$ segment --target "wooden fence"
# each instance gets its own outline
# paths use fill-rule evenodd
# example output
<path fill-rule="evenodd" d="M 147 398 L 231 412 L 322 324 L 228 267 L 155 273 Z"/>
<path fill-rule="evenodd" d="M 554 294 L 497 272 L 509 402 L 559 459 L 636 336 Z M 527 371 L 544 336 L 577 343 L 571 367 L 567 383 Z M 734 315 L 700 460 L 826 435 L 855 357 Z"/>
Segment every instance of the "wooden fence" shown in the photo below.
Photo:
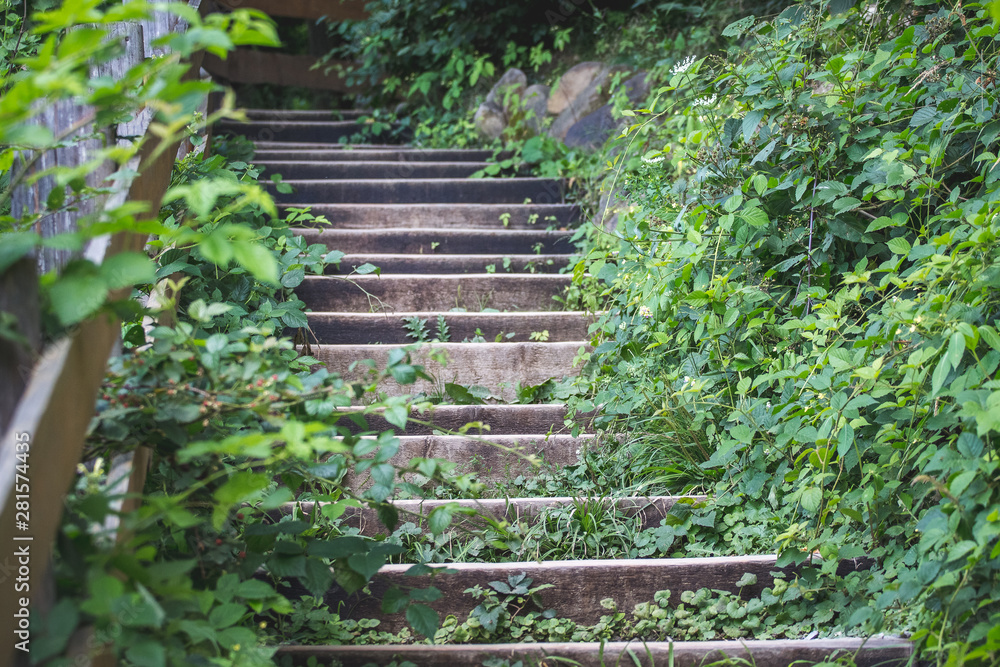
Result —
<path fill-rule="evenodd" d="M 51 601 L 44 593 L 53 542 L 61 520 L 62 500 L 73 480 L 108 359 L 120 336 L 120 323 L 106 316 L 84 322 L 66 337 L 49 345 L 36 361 L 32 353 L 0 342 L 0 517 L 0 615 L 8 629 L 0 634 L 0 664 L 26 664 L 26 654 L 15 649 L 18 612 L 21 598 L 30 596 L 32 613 L 44 616 Z M 32 260 L 23 260 L 0 278 L 0 310 L 16 313 L 36 352 L 40 348 L 37 274 L 61 267 L 71 258 L 69 252 L 45 250 Z M 78 219 L 104 205 L 117 205 L 127 200 L 146 202 L 154 215 L 168 186 L 176 152 L 176 148 L 164 152 L 130 183 L 125 183 L 104 202 L 94 201 L 76 210 L 47 216 L 39 222 L 43 237 L 74 230 Z M 115 77 L 142 60 L 157 55 L 151 43 L 159 37 L 185 28 L 174 15 L 160 12 L 149 22 L 117 25 L 113 31 L 125 41 L 125 55 L 103 67 L 100 73 Z M 54 105 L 38 119 L 56 133 L 89 135 L 92 109 L 67 102 Z M 135 233 L 95 238 L 82 253 L 97 264 L 118 252 L 143 250 L 147 239 Z M 34 169 L 83 164 L 102 139 L 91 139 L 45 153 Z M 116 466 L 128 491 L 140 492 L 145 478 L 149 450 L 140 450 Z M 29 188 L 18 189 L 12 202 L 14 212 L 41 210 L 54 181 L 43 178 Z M 119 125 L 107 142 L 130 140 L 146 136 L 152 115 L 146 110 L 131 122 Z M 74 650 L 91 665 L 112 664 L 87 632 L 73 637 Z M 24 483 L 18 474 L 30 480 L 28 529 L 18 528 L 15 482 Z M 109 163 L 90 173 L 90 185 L 100 183 L 116 168 Z M 132 167 L 149 159 L 157 138 L 151 135 Z M 201 56 L 192 59 L 189 76 L 199 75 Z M 27 458 L 19 446 L 27 438 Z M 199 8 L 200 0 L 189 0 L 188 5 Z M 112 296 L 127 299 L 128 290 Z"/>

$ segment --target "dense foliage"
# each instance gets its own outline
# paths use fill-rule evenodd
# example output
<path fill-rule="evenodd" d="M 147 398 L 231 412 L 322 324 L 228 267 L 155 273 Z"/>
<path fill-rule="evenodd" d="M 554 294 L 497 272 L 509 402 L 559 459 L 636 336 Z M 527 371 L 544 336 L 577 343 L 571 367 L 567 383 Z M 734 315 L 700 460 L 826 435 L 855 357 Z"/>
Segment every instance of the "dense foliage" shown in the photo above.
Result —
<path fill-rule="evenodd" d="M 998 270 L 997 47 L 997 26 L 982 6 L 909 1 L 867 4 L 803 2 L 766 21 L 750 17 L 730 25 L 723 33 L 738 42 L 725 57 L 711 56 L 678 64 L 669 83 L 620 141 L 632 149 L 633 160 L 619 161 L 615 182 L 630 205 L 622 210 L 613 254 L 596 248 L 589 270 L 605 281 L 612 307 L 603 324 L 608 339 L 594 353 L 601 370 L 592 402 L 602 404 L 605 423 L 649 434 L 626 445 L 636 480 L 680 490 L 701 488 L 770 512 L 782 562 L 869 556 L 878 564 L 867 573 L 825 583 L 854 595 L 836 622 L 868 631 L 911 631 L 930 655 L 949 664 L 992 664 L 1000 650 L 1000 499 L 997 477 L 1000 398 L 994 377 L 1000 358 Z"/>

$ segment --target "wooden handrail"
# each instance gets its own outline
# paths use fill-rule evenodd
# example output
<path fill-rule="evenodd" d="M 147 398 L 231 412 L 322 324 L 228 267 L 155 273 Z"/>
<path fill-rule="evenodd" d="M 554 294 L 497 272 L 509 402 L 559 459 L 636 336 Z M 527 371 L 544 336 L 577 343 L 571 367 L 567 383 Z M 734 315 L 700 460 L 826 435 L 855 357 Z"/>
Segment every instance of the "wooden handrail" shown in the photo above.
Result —
<path fill-rule="evenodd" d="M 0 444 L 0 617 L 19 623 L 15 615 L 23 607 L 22 598 L 30 599 L 32 607 L 44 601 L 40 596 L 54 540 L 62 517 L 63 498 L 73 480 L 108 359 L 120 335 L 120 321 L 108 316 L 85 321 L 65 338 L 50 345 L 36 364 Z M 147 167 L 107 203 L 114 205 L 128 200 L 148 202 L 148 212 L 155 215 L 168 187 L 177 149 L 174 145 L 150 162 L 158 138 L 149 133 L 147 141 L 130 166 L 149 163 Z M 127 68 L 156 53 L 151 42 L 181 27 L 175 16 L 161 13 L 141 26 L 128 24 L 116 27 L 126 38 L 126 56 L 111 66 Z M 93 240 L 85 254 L 97 263 L 120 252 L 143 250 L 147 240 L 144 235 L 125 233 Z M 149 451 L 133 452 L 127 488 L 130 493 L 139 493 L 144 486 Z M 27 464 L 30 510 L 27 522 L 17 515 L 18 466 Z M 0 664 L 16 664 L 22 653 L 15 648 L 18 638 L 11 630 L 0 634 Z M 118 129 L 119 136 L 146 136 L 151 117 L 147 111 Z M 51 158 L 57 163 L 81 164 L 87 149 L 85 145 L 62 150 Z M 37 182 L 21 201 L 44 201 L 52 180 Z M 93 641 L 83 641 L 80 650 L 100 664 L 100 647 L 92 647 Z M 201 53 L 192 58 L 188 76 L 197 76 L 201 62 Z M 79 211 L 51 231 L 59 232 L 86 212 Z M 62 112 L 83 113 L 83 108 L 63 105 Z M 17 456 L 26 453 L 18 444 L 30 442 L 24 464 Z M 122 290 L 111 298 L 127 298 L 131 290 Z M 188 5 L 198 9 L 201 0 L 189 0 Z"/>

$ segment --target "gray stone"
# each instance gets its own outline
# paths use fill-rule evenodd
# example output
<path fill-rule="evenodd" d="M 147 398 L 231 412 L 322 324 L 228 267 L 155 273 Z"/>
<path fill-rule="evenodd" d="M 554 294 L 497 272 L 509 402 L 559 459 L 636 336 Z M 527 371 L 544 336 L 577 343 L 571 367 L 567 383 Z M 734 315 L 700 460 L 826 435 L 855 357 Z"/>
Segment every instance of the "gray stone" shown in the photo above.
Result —
<path fill-rule="evenodd" d="M 597 74 L 583 91 L 570 101 L 569 105 L 559 114 L 549 129 L 549 135 L 559 139 L 564 139 L 570 127 L 605 104 L 610 96 L 609 81 L 612 75 L 622 69 L 605 67 Z"/>
<path fill-rule="evenodd" d="M 549 97 L 549 87 L 541 84 L 536 84 L 529 87 L 524 91 L 521 103 L 521 107 L 524 121 L 533 135 L 541 134 L 542 124 L 546 114 L 546 110 Z"/>
<path fill-rule="evenodd" d="M 487 101 L 479 106 L 474 116 L 474 124 L 478 132 L 484 137 L 492 140 L 500 137 L 505 129 L 507 122 L 506 117 L 502 109 L 497 105 Z"/>
<path fill-rule="evenodd" d="M 512 97 L 516 96 L 520 97 L 527 85 L 527 78 L 523 71 L 515 68 L 510 68 L 493 87 L 487 96 L 486 101 L 487 104 L 492 104 L 499 108 L 504 109 Z"/>
<path fill-rule="evenodd" d="M 548 114 L 557 115 L 564 111 L 575 98 L 587 88 L 604 67 L 602 63 L 594 61 L 589 61 L 578 64 L 563 74 L 548 100 L 547 109 Z"/>
<path fill-rule="evenodd" d="M 607 104 L 584 117 L 569 128 L 564 138 L 564 143 L 571 148 L 580 148 L 590 151 L 594 151 L 602 147 L 611 136 L 618 134 L 623 123 L 620 119 L 613 118 L 613 105 Z"/>
<path fill-rule="evenodd" d="M 627 122 L 614 116 L 614 103 L 609 103 L 588 114 L 571 125 L 566 131 L 563 139 L 567 146 L 593 151 L 602 147 L 608 139 L 620 132 Z M 624 82 L 618 92 L 624 93 L 630 106 L 640 105 L 649 93 L 650 85 L 646 73 L 639 73 Z"/>

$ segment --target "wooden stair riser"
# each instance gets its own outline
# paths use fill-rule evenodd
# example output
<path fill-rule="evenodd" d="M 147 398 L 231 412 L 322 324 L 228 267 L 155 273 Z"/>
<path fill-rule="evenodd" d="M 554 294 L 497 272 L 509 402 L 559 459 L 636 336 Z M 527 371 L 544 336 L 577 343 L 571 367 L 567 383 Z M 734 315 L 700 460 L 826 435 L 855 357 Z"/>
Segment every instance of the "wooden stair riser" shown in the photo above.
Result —
<path fill-rule="evenodd" d="M 490 275 L 474 274 L 377 276 L 372 274 L 348 279 L 332 277 L 309 277 L 294 291 L 312 310 L 346 312 L 446 311 L 456 308 L 477 312 L 488 308 L 498 310 L 554 310 L 559 305 L 553 298 L 561 295 L 570 283 L 570 276 L 538 274 L 534 275 L 516 274 Z"/>
<path fill-rule="evenodd" d="M 311 214 L 325 217 L 331 224 L 317 229 L 363 229 L 368 230 L 402 228 L 465 229 L 546 229 L 550 224 L 558 229 L 569 227 L 577 222 L 580 210 L 571 204 L 442 204 L 438 203 L 408 204 L 329 204 L 310 203 Z M 285 210 L 307 204 L 278 206 Z"/>
<path fill-rule="evenodd" d="M 578 464 L 581 451 L 594 444 L 593 436 L 552 435 L 547 438 L 536 435 L 490 435 L 480 439 L 457 436 L 400 436 L 399 452 L 387 461 L 396 467 L 404 467 L 415 458 L 435 458 L 457 463 L 456 474 L 475 474 L 480 481 L 488 484 L 505 482 L 521 475 L 534 475 L 542 471 Z M 350 472 L 344 482 L 357 491 L 371 486 L 367 474 L 356 475 Z M 525 458 L 533 455 L 541 461 L 541 466 L 536 466 Z M 418 475 L 407 475 L 406 480 L 415 483 L 421 483 Z"/>
<path fill-rule="evenodd" d="M 276 161 L 288 161 L 298 163 L 304 163 L 332 161 L 341 162 L 404 162 L 409 163 L 432 162 L 467 163 L 486 163 L 493 159 L 493 152 L 486 150 L 419 149 L 400 146 L 388 148 L 374 149 L 364 145 L 357 146 L 335 147 L 304 146 L 297 148 L 281 148 L 277 147 L 257 150 L 253 161 L 257 163 Z"/>
<path fill-rule="evenodd" d="M 515 385 L 530 386 L 539 385 L 549 379 L 575 374 L 572 363 L 581 348 L 588 345 L 582 341 L 556 343 L 439 343 L 422 345 L 411 354 L 411 362 L 424 368 L 425 372 L 433 377 L 434 381 L 419 379 L 413 384 L 401 385 L 389 377 L 379 384 L 378 391 L 394 396 L 422 393 L 428 395 L 444 394 L 445 383 L 485 387 L 494 396 L 506 401 L 516 400 Z M 369 376 L 369 367 L 364 364 L 351 365 L 360 360 L 372 359 L 379 370 L 385 368 L 391 351 L 402 346 L 378 345 L 318 345 L 312 347 L 312 354 L 332 372 L 336 372 L 349 381 L 363 380 Z M 448 365 L 441 365 L 434 357 L 443 353 Z"/>
<path fill-rule="evenodd" d="M 475 179 L 442 179 L 356 180 L 288 180 L 287 184 L 294 188 L 292 193 L 279 193 L 273 184 L 266 185 L 278 203 L 297 204 L 321 202 L 417 204 L 424 203 L 444 203 L 467 204 L 482 203 L 519 204 L 530 203 L 553 204 L 563 201 L 560 182 L 550 179 L 521 178 Z"/>
<path fill-rule="evenodd" d="M 365 116 L 370 116 L 372 112 L 363 110 L 290 110 L 258 109 L 253 108 L 243 110 L 248 120 L 255 121 L 270 121 L 274 120 L 293 121 L 329 121 L 352 120 Z"/>
<path fill-rule="evenodd" d="M 450 179 L 468 178 L 489 165 L 478 162 L 421 162 L 399 161 L 325 161 L 308 162 L 286 161 L 263 161 L 258 158 L 254 164 L 264 169 L 264 177 L 269 179 L 272 174 L 280 174 L 284 180 L 311 179 L 423 179 L 443 178 Z"/>
<path fill-rule="evenodd" d="M 591 317 L 581 312 L 456 313 L 441 313 L 450 329 L 450 341 L 471 340 L 479 329 L 486 341 L 494 341 L 497 335 L 504 335 L 503 342 L 527 342 L 533 332 L 548 332 L 547 342 L 558 342 L 588 340 Z M 417 318 L 427 321 L 427 327 L 433 338 L 439 313 L 430 311 L 382 313 L 338 313 L 322 312 L 309 314 L 310 328 L 318 343 L 335 345 L 379 343 L 388 344 L 407 344 L 412 342 L 403 326 L 404 318 Z M 505 337 L 511 333 L 516 334 L 510 338 Z"/>
<path fill-rule="evenodd" d="M 582 624 L 593 625 L 610 612 L 600 602 L 611 598 L 619 611 L 630 614 L 638 603 L 651 602 L 658 591 L 671 590 L 670 605 L 681 604 L 681 593 L 706 588 L 738 594 L 747 599 L 757 596 L 773 583 L 772 572 L 778 571 L 775 556 L 558 561 L 501 563 L 460 563 L 447 565 L 454 573 L 435 576 L 407 576 L 408 565 L 385 565 L 369 584 L 370 594 L 359 592 L 348 596 L 336 585 L 323 599 L 331 609 L 340 609 L 344 617 L 357 619 L 376 618 L 381 620 L 380 630 L 396 632 L 408 625 L 403 614 L 386 614 L 381 611 L 381 601 L 386 591 L 393 586 L 412 587 L 435 586 L 444 595 L 429 605 L 442 616 L 453 615 L 462 623 L 480 601 L 463 591 L 477 585 L 484 587 L 491 581 L 507 581 L 508 577 L 524 573 L 533 580 L 532 586 L 552 583 L 553 587 L 539 593 L 544 609 L 554 609 L 556 617 L 569 619 Z M 297 581 L 291 579 L 287 594 L 293 596 L 306 593 Z M 758 583 L 743 587 L 736 584 L 746 573 L 755 575 Z"/>
<path fill-rule="evenodd" d="M 426 518 L 436 507 L 457 504 L 461 509 L 475 510 L 477 515 L 455 513 L 452 526 L 465 530 L 476 530 L 489 525 L 484 519 L 511 524 L 532 525 L 548 510 L 570 508 L 580 503 L 589 507 L 588 511 L 605 512 L 613 510 L 626 517 L 636 519 L 641 530 L 658 527 L 679 498 L 667 496 L 645 498 L 635 497 L 616 499 L 558 497 L 554 498 L 520 498 L 489 500 L 398 500 L 391 503 L 400 513 L 400 522 L 412 522 L 427 531 Z M 341 518 L 342 522 L 349 527 L 358 529 L 362 535 L 373 537 L 389 534 L 389 530 L 381 523 L 375 510 L 366 508 L 349 508 Z M 282 515 L 301 512 L 307 516 L 314 512 L 316 503 L 288 504 L 281 508 Z M 699 503 L 704 497 L 691 497 L 683 499 Z"/>
<path fill-rule="evenodd" d="M 567 254 L 573 251 L 569 232 L 538 230 L 434 230 L 423 228 L 410 229 L 382 230 L 321 230 L 307 229 L 296 231 L 310 243 L 322 243 L 332 250 L 338 250 L 345 253 L 383 253 L 396 254 L 403 253 L 429 256 L 455 254 Z"/>
<path fill-rule="evenodd" d="M 349 275 L 366 264 L 371 264 L 381 269 L 382 274 L 458 274 L 511 273 L 558 273 L 570 264 L 571 255 L 545 254 L 541 255 L 515 254 L 493 255 L 483 254 L 429 255 L 415 255 L 407 253 L 381 253 L 377 254 L 350 254 L 342 258 L 338 266 L 328 265 L 325 275 Z"/>
<path fill-rule="evenodd" d="M 853 656 L 855 667 L 910 667 L 913 653 L 912 644 L 898 639 L 870 639 L 845 638 L 803 640 L 672 642 L 531 643 L 523 644 L 346 646 L 284 646 L 279 649 L 278 657 L 291 657 L 293 667 L 305 667 L 309 659 L 336 660 L 344 667 L 382 666 L 407 660 L 422 667 L 453 667 L 459 665 L 479 665 L 491 658 L 499 658 L 513 663 L 519 661 L 529 665 L 553 665 L 570 664 L 582 667 L 704 667 L 729 658 L 757 667 L 805 667 L 839 657 Z"/>
<path fill-rule="evenodd" d="M 348 140 L 351 136 L 363 132 L 364 126 L 355 120 L 347 120 L 309 121 L 275 119 L 254 121 L 245 123 L 234 121 L 221 121 L 214 126 L 214 133 L 243 136 L 255 142 L 270 142 L 275 141 L 332 144 Z"/>
<path fill-rule="evenodd" d="M 458 432 L 469 424 L 482 424 L 483 428 L 475 427 L 470 429 L 467 434 L 479 437 L 490 437 L 501 435 L 539 434 L 538 437 L 557 434 L 568 434 L 572 428 L 566 424 L 567 409 L 564 404 L 549 403 L 545 404 L 521 405 L 492 404 L 482 405 L 436 405 L 427 410 L 412 410 L 405 428 L 401 429 L 385 420 L 381 409 L 376 409 L 363 416 L 367 427 L 363 429 L 345 416 L 339 422 L 354 432 L 375 432 L 392 431 L 401 435 L 432 435 L 438 432 Z M 585 431 L 594 418 L 594 413 L 576 414 L 573 421 L 579 425 L 580 430 Z M 359 408 L 344 408 L 342 413 L 356 412 Z"/>

